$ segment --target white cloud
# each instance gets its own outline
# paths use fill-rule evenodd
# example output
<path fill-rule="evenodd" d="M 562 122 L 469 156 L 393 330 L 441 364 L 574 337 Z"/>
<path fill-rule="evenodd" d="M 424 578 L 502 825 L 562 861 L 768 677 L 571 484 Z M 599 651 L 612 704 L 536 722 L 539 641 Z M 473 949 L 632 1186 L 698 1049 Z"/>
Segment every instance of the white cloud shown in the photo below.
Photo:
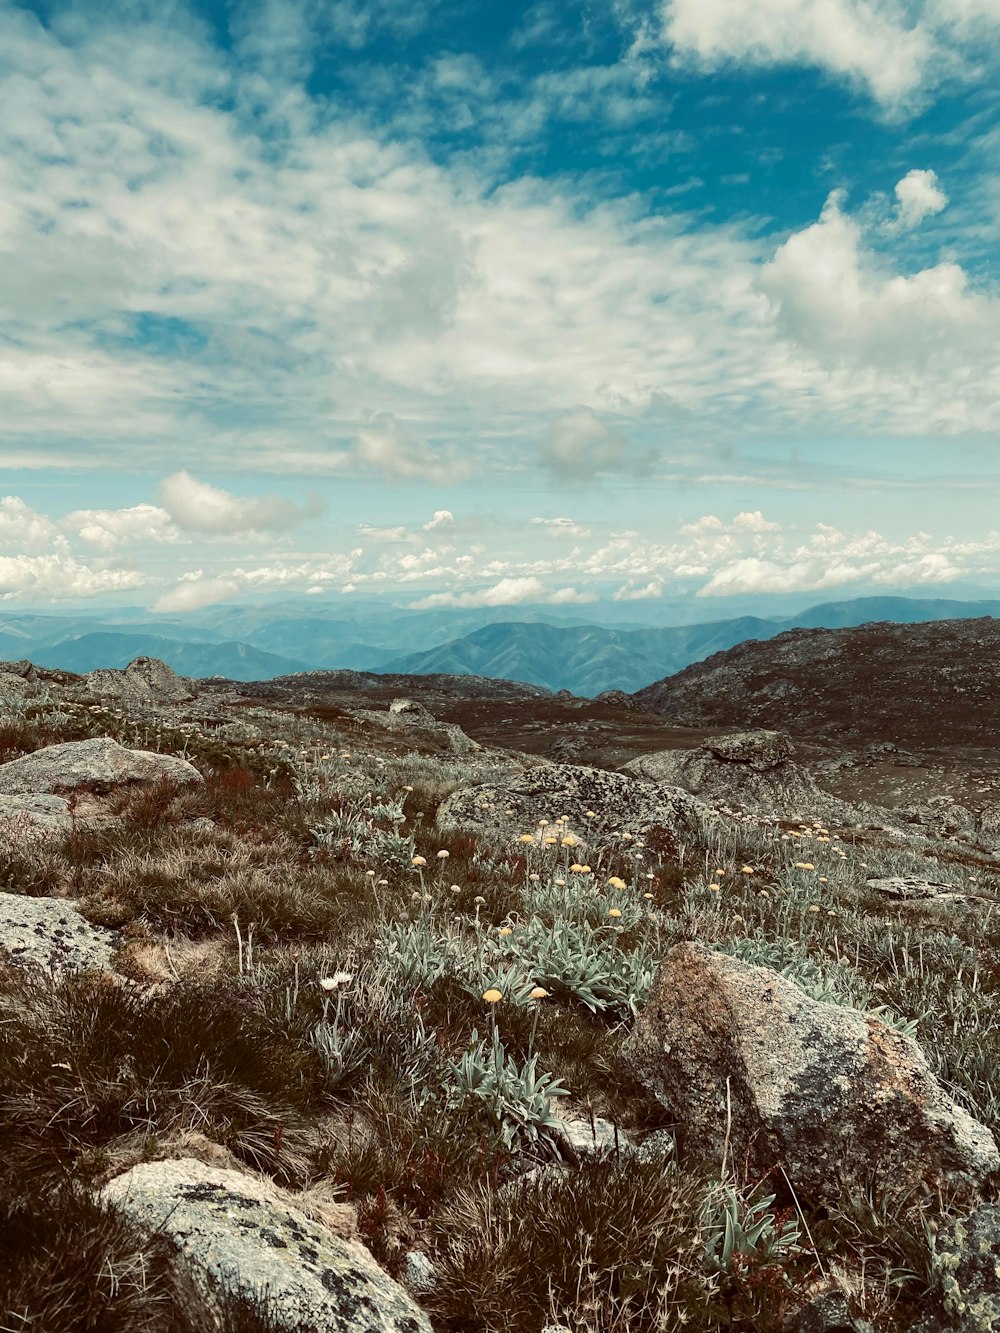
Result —
<path fill-rule="evenodd" d="M 83 541 L 102 550 L 110 551 L 127 544 L 144 543 L 172 543 L 180 540 L 180 532 L 165 509 L 149 504 L 139 504 L 128 508 L 113 510 L 79 510 L 69 513 L 63 520 L 63 526 L 78 535 Z"/>
<path fill-rule="evenodd" d="M 366 525 L 360 525 L 357 530 L 362 537 L 371 542 L 396 544 L 408 541 L 411 537 L 409 530 L 404 526 L 400 525 L 383 527 Z"/>
<path fill-rule="evenodd" d="M 781 524 L 766 519 L 760 510 L 739 512 L 732 521 L 732 530 L 741 532 L 762 533 L 781 531 Z"/>
<path fill-rule="evenodd" d="M 916 0 L 906 5 L 899 0 L 663 0 L 663 34 L 679 58 L 710 70 L 731 62 L 753 67 L 795 64 L 811 66 L 863 90 L 889 112 L 909 109 L 925 92 L 948 74 L 976 78 L 983 43 L 995 45 L 1000 12 L 994 0 Z"/>
<path fill-rule="evenodd" d="M 64 553 L 45 555 L 0 557 L 0 600 L 18 599 L 73 600 L 142 587 L 148 580 L 139 571 L 87 565 Z"/>
<path fill-rule="evenodd" d="M 535 602 L 553 604 L 583 603 L 593 600 L 592 596 L 572 588 L 548 589 L 539 578 L 532 576 L 505 577 L 490 587 L 461 593 L 449 592 L 432 594 L 412 604 L 411 609 L 429 609 L 446 607 L 459 608 L 491 607 Z"/>
<path fill-rule="evenodd" d="M 596 594 L 571 587 L 564 587 L 548 594 L 543 600 L 548 604 L 554 605 L 587 604 L 596 600 Z"/>
<path fill-rule="evenodd" d="M 657 600 L 663 595 L 664 585 L 662 579 L 654 579 L 644 585 L 638 586 L 627 584 L 617 590 L 613 596 L 613 601 Z"/>
<path fill-rule="evenodd" d="M 420 480 L 444 483 L 461 480 L 469 475 L 468 465 L 450 455 L 439 452 L 405 426 L 392 413 L 380 413 L 373 417 L 370 423 L 359 431 L 353 446 L 353 457 L 362 465 L 394 480 Z"/>
<path fill-rule="evenodd" d="M 833 191 L 827 199 L 819 221 L 790 236 L 760 272 L 759 287 L 771 302 L 780 330 L 825 366 L 844 362 L 871 368 L 916 368 L 934 359 L 931 380 L 946 378 L 956 363 L 967 364 L 966 358 L 982 359 L 986 348 L 991 361 L 1000 343 L 1000 301 L 974 292 L 962 267 L 949 260 L 909 275 L 890 272 L 874 252 L 865 249 L 862 223 L 843 212 L 844 191 Z"/>
<path fill-rule="evenodd" d="M 0 497 L 0 549 L 14 549 L 21 553 L 51 550 L 53 543 L 62 541 L 55 524 L 48 517 L 33 510 L 19 497 L 11 495 Z"/>
<path fill-rule="evenodd" d="M 181 529 L 206 535 L 230 535 L 260 532 L 283 532 L 318 514 L 321 507 L 314 500 L 301 508 L 292 502 L 276 496 L 238 498 L 227 491 L 197 480 L 184 470 L 163 479 L 159 487 L 160 502 L 170 519 Z"/>
<path fill-rule="evenodd" d="M 582 539 L 590 536 L 591 530 L 571 518 L 562 516 L 553 518 L 539 517 L 533 517 L 530 521 L 532 525 L 541 527 L 550 538 L 568 537 Z"/>
<path fill-rule="evenodd" d="M 918 226 L 923 220 L 944 210 L 949 202 L 947 195 L 940 186 L 936 173 L 932 170 L 912 169 L 896 184 L 897 212 L 890 224 L 891 229 L 906 231 Z"/>
<path fill-rule="evenodd" d="M 437 510 L 429 521 L 422 525 L 424 531 L 429 531 L 437 529 L 446 528 L 454 526 L 455 520 L 454 515 L 451 511 L 445 510 Z"/>
<path fill-rule="evenodd" d="M 543 434 L 539 447 L 541 460 L 557 478 L 575 481 L 588 481 L 605 472 L 632 472 L 649 470 L 649 455 L 640 456 L 622 435 L 611 428 L 589 407 L 577 406 L 552 422 Z"/>
<path fill-rule="evenodd" d="M 186 573 L 175 587 L 161 595 L 154 603 L 151 609 L 156 612 L 188 612 L 234 598 L 240 593 L 240 583 L 233 578 L 219 577 L 207 577 L 199 570 Z"/>

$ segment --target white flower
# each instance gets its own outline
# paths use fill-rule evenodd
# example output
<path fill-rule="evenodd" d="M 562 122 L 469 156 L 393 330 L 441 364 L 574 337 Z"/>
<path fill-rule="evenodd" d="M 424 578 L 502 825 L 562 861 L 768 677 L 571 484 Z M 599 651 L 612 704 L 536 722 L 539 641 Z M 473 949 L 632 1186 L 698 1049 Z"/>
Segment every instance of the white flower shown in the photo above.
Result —
<path fill-rule="evenodd" d="M 349 984 L 353 979 L 353 974 L 345 971 L 337 971 L 331 976 L 325 977 L 320 979 L 319 984 L 322 989 L 327 992 L 331 992 Z"/>

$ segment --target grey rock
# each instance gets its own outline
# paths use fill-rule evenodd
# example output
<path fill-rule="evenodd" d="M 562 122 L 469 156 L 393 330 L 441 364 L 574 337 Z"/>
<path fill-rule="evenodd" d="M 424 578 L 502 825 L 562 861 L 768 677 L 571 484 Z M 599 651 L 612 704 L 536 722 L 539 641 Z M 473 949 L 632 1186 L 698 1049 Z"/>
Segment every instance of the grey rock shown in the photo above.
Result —
<path fill-rule="evenodd" d="M 984 1333 L 988 1330 L 1000 1330 L 1000 1204 L 990 1203 L 981 1206 L 969 1216 L 952 1222 L 942 1228 L 936 1239 L 935 1268 L 939 1281 L 945 1313 L 950 1317 L 955 1333 Z"/>
<path fill-rule="evenodd" d="M 407 714 L 415 720 L 420 719 L 426 721 L 435 721 L 432 713 L 422 704 L 417 701 L 407 697 L 401 697 L 392 700 L 389 706 L 389 712 L 396 715 Z"/>
<path fill-rule="evenodd" d="M 60 972 L 93 969 L 110 970 L 121 939 L 118 933 L 88 922 L 73 903 L 65 900 L 0 893 L 0 950 L 16 963 L 38 965 L 52 972 Z"/>
<path fill-rule="evenodd" d="M 619 689 L 611 689 L 602 692 L 596 696 L 595 702 L 601 703 L 634 711 L 640 707 L 632 695 L 630 695 Z"/>
<path fill-rule="evenodd" d="M 364 709 L 352 709 L 352 715 L 359 720 L 374 725 L 383 730 L 403 734 L 414 742 L 440 748 L 450 753 L 460 755 L 475 753 L 482 748 L 456 724 L 441 722 L 419 703 L 408 707 L 383 711 Z M 397 700 L 401 704 L 411 705 L 411 700 Z"/>
<path fill-rule="evenodd" d="M 873 1327 L 868 1321 L 854 1315 L 844 1294 L 836 1288 L 827 1287 L 816 1293 L 783 1323 L 783 1333 L 874 1333 Z"/>
<path fill-rule="evenodd" d="M 457 791 L 448 797 L 438 809 L 437 822 L 440 830 L 461 829 L 482 832 L 513 833 L 534 829 L 540 817 L 553 821 L 564 814 L 569 815 L 573 830 L 585 832 L 592 823 L 600 829 L 631 833 L 635 837 L 658 827 L 677 833 L 700 833 L 714 818 L 706 806 L 685 791 L 662 787 L 629 774 L 567 764 L 535 766 L 502 783 L 485 784 Z M 588 820 L 588 811 L 593 811 L 596 819 Z"/>
<path fill-rule="evenodd" d="M 674 1157 L 676 1153 L 676 1137 L 673 1131 L 668 1129 L 659 1129 L 649 1133 L 635 1151 L 636 1160 L 642 1163 L 662 1162 L 669 1157 Z"/>
<path fill-rule="evenodd" d="M 188 762 L 177 757 L 146 751 L 127 749 L 108 736 L 87 740 L 53 745 L 0 765 L 0 794 L 48 793 L 71 792 L 81 789 L 104 791 L 123 784 L 150 784 L 165 779 L 183 786 L 197 785 L 203 782 L 201 774 Z"/>
<path fill-rule="evenodd" d="M 867 886 L 889 898 L 905 901 L 915 901 L 933 899 L 939 900 L 966 901 L 968 896 L 949 883 L 904 876 L 905 877 L 873 877 L 866 880 Z"/>
<path fill-rule="evenodd" d="M 787 736 L 777 731 L 758 730 L 728 734 L 714 739 L 693 750 L 663 750 L 631 761 L 623 770 L 665 785 L 683 788 L 711 806 L 726 806 L 752 812 L 778 813 L 784 815 L 847 819 L 854 812 L 847 804 L 820 790 L 813 777 L 792 760 L 793 749 Z"/>
<path fill-rule="evenodd" d="M 971 1198 L 1000 1164 L 1000 1154 L 991 1133 L 950 1098 L 936 1080 L 916 1042 L 874 1017 L 847 1007 L 816 1001 L 781 975 L 691 942 L 671 948 L 660 968 L 650 998 L 624 1051 L 636 1074 L 679 1120 L 681 1147 L 717 1163 L 722 1159 L 729 1124 L 729 1156 L 765 1174 L 781 1167 L 801 1196 L 835 1202 L 874 1184 L 890 1198 L 940 1190 Z"/>
<path fill-rule="evenodd" d="M 268 1182 L 234 1171 L 210 1166 L 190 1157 L 140 1164 L 108 1183 L 100 1192 L 102 1199 L 127 1215 L 142 1232 L 164 1234 L 190 1267 L 192 1278 L 209 1294 L 218 1289 L 267 1301 L 270 1316 L 291 1333 L 431 1333 L 431 1324 L 408 1294 L 381 1269 L 360 1243 L 341 1239 L 299 1211 Z"/>
<path fill-rule="evenodd" d="M 576 1156 L 583 1157 L 619 1152 L 624 1153 L 633 1150 L 634 1143 L 627 1131 L 611 1122 L 599 1116 L 592 1119 L 567 1119 L 559 1121 L 559 1133 Z"/>
<path fill-rule="evenodd" d="M 416 1291 L 428 1291 L 434 1288 L 436 1277 L 436 1270 L 430 1259 L 422 1251 L 408 1251 L 404 1259 L 404 1274 L 407 1284 Z"/>
<path fill-rule="evenodd" d="M 73 827 L 73 819 L 65 798 L 51 794 L 22 794 L 18 795 L 0 795 L 0 850 L 22 853 L 40 846 L 57 843 L 66 837 Z"/>
<path fill-rule="evenodd" d="M 135 659 L 122 670 L 110 668 L 94 670 L 85 676 L 86 685 L 90 692 L 103 697 L 116 699 L 127 705 L 151 704 L 155 705 L 187 702 L 195 696 L 191 682 L 179 676 L 165 663 L 159 659 L 142 656 Z"/>

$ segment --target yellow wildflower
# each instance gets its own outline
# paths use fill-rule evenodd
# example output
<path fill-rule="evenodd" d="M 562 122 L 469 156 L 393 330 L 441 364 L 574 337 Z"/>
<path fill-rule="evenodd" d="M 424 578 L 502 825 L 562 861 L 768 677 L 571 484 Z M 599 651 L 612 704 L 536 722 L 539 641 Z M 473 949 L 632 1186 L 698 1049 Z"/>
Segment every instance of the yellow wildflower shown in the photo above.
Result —
<path fill-rule="evenodd" d="M 484 992 L 482 997 L 487 1003 L 494 1004 L 502 1000 L 503 996 L 502 992 L 495 988 L 490 988 Z"/>

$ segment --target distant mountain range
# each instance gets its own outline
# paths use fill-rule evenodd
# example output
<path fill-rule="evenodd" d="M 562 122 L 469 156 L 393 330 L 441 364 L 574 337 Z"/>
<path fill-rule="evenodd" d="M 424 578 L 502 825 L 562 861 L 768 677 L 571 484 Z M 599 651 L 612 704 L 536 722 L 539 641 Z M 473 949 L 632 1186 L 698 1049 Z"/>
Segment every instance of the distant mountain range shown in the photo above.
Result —
<path fill-rule="evenodd" d="M 311 669 L 308 665 L 238 642 L 219 643 L 185 642 L 152 635 L 101 632 L 88 634 L 56 644 L 34 648 L 30 657 L 36 664 L 84 674 L 99 667 L 123 668 L 137 656 L 156 657 L 165 662 L 181 675 L 193 677 L 224 676 L 235 681 L 261 680 Z"/>
<path fill-rule="evenodd" d="M 768 640 L 792 628 L 842 628 L 873 621 L 911 623 L 1000 615 L 1000 601 L 968 603 L 947 600 L 890 597 L 857 599 L 815 606 L 795 617 L 766 619 L 751 617 L 657 629 L 620 630 L 588 625 L 575 627 L 514 623 L 489 625 L 463 637 L 430 650 L 393 659 L 384 669 L 415 674 L 430 672 L 498 676 L 591 696 L 612 688 L 632 692 L 646 684 L 747 640 Z"/>
<path fill-rule="evenodd" d="M 910 623 L 1000 615 L 1000 601 L 963 601 L 885 596 L 826 603 L 787 617 L 748 616 L 661 628 L 588 624 L 561 613 L 527 610 L 515 621 L 499 620 L 497 609 L 410 612 L 374 604 L 347 616 L 342 606 L 330 615 L 274 607 L 219 607 L 165 619 L 132 617 L 124 622 L 108 615 L 0 613 L 0 659 L 29 658 L 39 664 L 83 673 L 99 667 L 121 667 L 140 654 L 161 658 L 182 675 L 219 675 L 239 681 L 262 680 L 309 670 L 348 670 L 403 674 L 475 675 L 522 682 L 590 697 L 611 688 L 631 692 L 746 640 L 768 640 L 792 628 L 843 628 L 871 621 Z"/>

